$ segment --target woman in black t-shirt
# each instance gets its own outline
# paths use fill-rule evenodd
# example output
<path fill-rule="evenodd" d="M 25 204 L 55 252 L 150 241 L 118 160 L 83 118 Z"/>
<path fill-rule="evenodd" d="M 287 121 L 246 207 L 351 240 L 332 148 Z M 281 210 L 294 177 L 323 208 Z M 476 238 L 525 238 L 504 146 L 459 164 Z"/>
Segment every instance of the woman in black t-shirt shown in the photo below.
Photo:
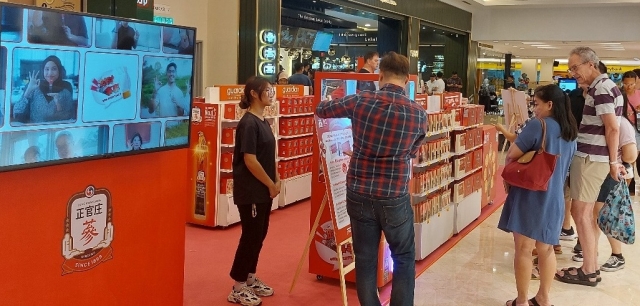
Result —
<path fill-rule="evenodd" d="M 259 305 L 261 301 L 260 297 L 273 295 L 273 289 L 266 285 L 259 279 L 255 275 L 260 252 L 267 233 L 271 208 L 273 200 L 280 192 L 281 184 L 276 169 L 276 150 L 275 139 L 269 123 L 264 117 L 264 108 L 272 104 L 275 92 L 268 80 L 260 77 L 252 77 L 246 84 L 240 107 L 248 110 L 237 125 L 233 163 L 233 176 L 234 182 L 233 195 L 240 214 L 242 233 L 236 253 L 230 275 L 235 281 L 232 292 L 228 295 L 228 301 L 245 305 Z"/>

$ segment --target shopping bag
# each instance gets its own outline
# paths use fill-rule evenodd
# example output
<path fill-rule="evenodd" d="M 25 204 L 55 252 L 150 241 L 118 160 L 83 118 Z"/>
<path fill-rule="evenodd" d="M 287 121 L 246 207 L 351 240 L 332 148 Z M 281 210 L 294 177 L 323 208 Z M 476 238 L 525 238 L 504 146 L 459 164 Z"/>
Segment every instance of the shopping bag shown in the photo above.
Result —
<path fill-rule="evenodd" d="M 599 211 L 598 224 L 600 229 L 608 236 L 627 244 L 633 244 L 635 241 L 635 223 L 631 200 L 628 187 L 624 179 L 621 179 L 619 184 L 616 185 L 606 198 L 603 208 Z"/>

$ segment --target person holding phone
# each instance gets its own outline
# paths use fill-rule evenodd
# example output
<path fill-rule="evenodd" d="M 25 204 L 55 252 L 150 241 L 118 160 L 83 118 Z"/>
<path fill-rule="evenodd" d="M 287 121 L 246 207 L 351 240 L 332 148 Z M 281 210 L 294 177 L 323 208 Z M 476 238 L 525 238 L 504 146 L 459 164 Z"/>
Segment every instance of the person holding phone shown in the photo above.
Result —
<path fill-rule="evenodd" d="M 29 82 L 25 91 L 21 99 L 16 102 L 13 107 L 13 111 L 14 117 L 28 117 L 27 123 L 37 123 L 75 119 L 75 114 L 73 110 L 72 91 L 72 84 L 63 80 L 66 72 L 59 58 L 55 56 L 49 56 L 43 61 L 42 70 L 29 72 Z"/>

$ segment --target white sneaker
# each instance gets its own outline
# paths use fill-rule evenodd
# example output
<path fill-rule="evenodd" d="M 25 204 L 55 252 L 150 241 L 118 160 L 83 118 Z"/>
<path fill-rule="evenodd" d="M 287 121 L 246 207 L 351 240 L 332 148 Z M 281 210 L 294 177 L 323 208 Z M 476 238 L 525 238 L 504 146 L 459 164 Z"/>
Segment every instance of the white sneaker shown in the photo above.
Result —
<path fill-rule="evenodd" d="M 234 290 L 233 288 L 227 299 L 229 302 L 234 303 L 240 304 L 244 306 L 255 306 L 260 305 L 262 301 L 254 292 L 249 286 L 245 286 L 239 291 Z"/>
<path fill-rule="evenodd" d="M 257 296 L 266 297 L 271 296 L 274 294 L 274 290 L 261 281 L 260 279 L 256 278 L 253 284 L 248 286 L 254 291 Z"/>

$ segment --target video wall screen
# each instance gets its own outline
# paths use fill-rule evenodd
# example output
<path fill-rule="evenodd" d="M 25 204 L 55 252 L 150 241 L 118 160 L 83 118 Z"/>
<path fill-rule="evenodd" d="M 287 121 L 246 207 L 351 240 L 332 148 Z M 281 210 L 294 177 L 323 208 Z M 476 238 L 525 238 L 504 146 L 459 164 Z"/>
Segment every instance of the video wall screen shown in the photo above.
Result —
<path fill-rule="evenodd" d="M 191 28 L 153 24 L 135 20 L 129 20 L 6 4 L 0 4 L 0 171 L 5 171 L 96 158 L 187 147 L 189 140 L 189 118 L 191 105 L 194 57 L 195 29 Z"/>

